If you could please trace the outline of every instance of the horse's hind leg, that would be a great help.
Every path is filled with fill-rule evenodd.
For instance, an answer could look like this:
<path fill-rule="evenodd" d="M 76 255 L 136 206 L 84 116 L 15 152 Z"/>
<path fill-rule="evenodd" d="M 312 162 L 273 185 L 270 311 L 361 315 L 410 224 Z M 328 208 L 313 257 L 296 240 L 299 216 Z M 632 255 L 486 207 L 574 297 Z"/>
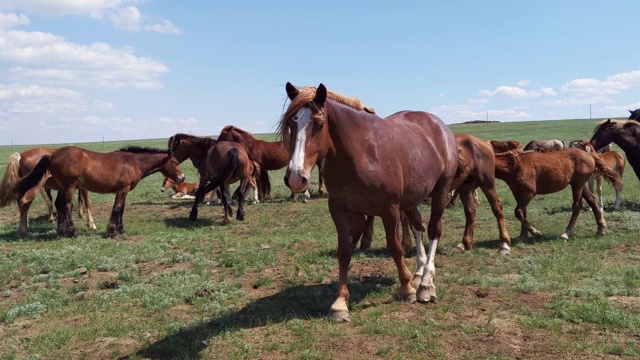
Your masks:
<path fill-rule="evenodd" d="M 220 186 L 221 193 L 222 197 L 222 202 L 224 210 L 224 215 L 223 224 L 229 224 L 231 221 L 231 215 L 233 212 L 230 202 L 229 194 L 230 192 L 229 185 L 225 184 Z"/>
<path fill-rule="evenodd" d="M 246 185 L 250 182 L 246 179 L 242 180 L 241 179 L 241 184 L 239 188 L 240 191 L 239 197 L 238 200 L 238 207 L 236 215 L 236 219 L 240 221 L 244 220 L 245 216 L 244 207 L 244 200 L 245 202 L 244 195 L 246 193 L 242 190 L 245 190 L 249 187 Z"/>
<path fill-rule="evenodd" d="M 623 186 L 619 185 L 615 187 L 616 194 L 616 198 L 614 206 L 614 210 L 618 210 L 620 209 L 621 201 L 621 195 L 622 187 Z"/>
<path fill-rule="evenodd" d="M 28 230 L 28 211 L 34 199 L 27 201 L 19 201 L 20 222 L 18 232 L 21 237 L 32 237 L 32 234 Z"/>
<path fill-rule="evenodd" d="M 534 196 L 534 194 L 527 193 L 523 194 L 514 195 L 516 199 L 517 203 L 516 208 L 514 212 L 515 216 L 521 223 L 521 232 L 517 239 L 523 241 L 527 239 L 530 233 L 535 236 L 540 236 L 541 234 L 527 219 L 527 212 L 526 208 Z"/>
<path fill-rule="evenodd" d="M 510 254 L 510 250 L 511 240 L 506 227 L 506 223 L 504 217 L 503 206 L 497 195 L 495 187 L 495 182 L 490 182 L 487 184 L 481 184 L 480 187 L 482 191 L 485 195 L 491 207 L 493 213 L 497 221 L 501 245 L 499 250 L 499 254 L 504 255 Z"/>
<path fill-rule="evenodd" d="M 416 301 L 416 292 L 411 283 L 411 274 L 404 262 L 404 257 L 399 234 L 400 226 L 400 212 L 397 204 L 392 204 L 386 212 L 381 215 L 385 231 L 387 246 L 389 252 L 394 260 L 398 271 L 400 283 L 399 294 L 405 301 L 411 303 Z"/>
<path fill-rule="evenodd" d="M 47 187 L 40 188 L 40 192 L 45 201 L 48 208 L 49 216 L 49 222 L 53 223 L 56 219 L 56 212 L 54 211 L 54 207 L 52 198 L 51 189 Z"/>
<path fill-rule="evenodd" d="M 92 214 L 92 203 L 89 196 L 89 192 L 87 190 L 83 189 L 79 189 L 79 198 L 85 199 L 83 201 L 85 208 L 86 206 L 87 221 L 87 225 L 90 229 L 94 230 L 97 228 L 94 222 L 94 220 Z M 79 207 L 81 207 L 80 204 Z"/>
<path fill-rule="evenodd" d="M 602 193 L 602 183 L 603 179 L 601 175 L 597 175 L 595 179 L 596 183 L 596 187 L 598 203 L 598 207 L 600 208 L 601 212 L 604 210 L 603 200 Z"/>
<path fill-rule="evenodd" d="M 58 214 L 58 220 L 57 218 L 58 228 L 57 233 L 62 236 L 67 237 L 77 237 L 77 230 L 73 222 L 72 211 L 73 198 L 75 186 L 71 186 L 67 188 L 59 190 L 55 203 Z"/>
<path fill-rule="evenodd" d="M 373 232 L 374 222 L 375 216 L 370 215 L 366 217 L 364 228 L 361 235 L 360 247 L 360 251 L 369 250 L 371 247 Z M 355 248 L 360 237 L 360 236 L 356 236 L 358 237 L 353 237 L 353 248 Z"/>
<path fill-rule="evenodd" d="M 457 248 L 463 251 L 470 250 L 473 243 L 474 237 L 476 210 L 477 205 L 473 196 L 474 183 L 464 183 L 456 189 L 463 205 L 465 216 L 465 228 L 463 237 L 461 243 L 457 245 Z"/>
<path fill-rule="evenodd" d="M 435 275 L 435 257 L 438 242 L 441 236 L 442 228 L 442 217 L 448 201 L 448 192 L 444 189 L 448 189 L 449 184 L 442 186 L 438 191 L 438 188 L 432 192 L 431 212 L 427 230 L 428 231 L 429 243 L 426 253 L 426 267 L 421 280 L 417 296 L 418 301 L 423 302 L 434 302 L 437 298 L 434 281 Z M 411 225 L 418 226 L 413 224 Z"/>
<path fill-rule="evenodd" d="M 573 197 L 572 204 L 572 215 L 570 219 L 569 223 L 565 231 L 561 236 L 562 239 L 566 240 L 572 235 L 574 226 L 581 209 L 581 204 L 582 196 L 584 192 L 584 185 L 578 186 L 573 184 L 571 185 Z M 599 208 L 596 206 L 599 214 L 600 212 Z M 590 201 L 586 201 L 591 205 Z"/>
<path fill-rule="evenodd" d="M 606 226 L 606 222 L 603 216 L 603 212 L 600 209 L 593 194 L 584 190 L 582 193 L 582 197 L 589 205 L 593 211 L 594 216 L 598 227 L 597 235 L 604 235 L 604 229 Z"/>
<path fill-rule="evenodd" d="M 117 192 L 107 228 L 107 235 L 112 238 L 116 237 L 120 234 L 124 234 L 125 232 L 122 221 L 124 209 L 127 192 Z"/>

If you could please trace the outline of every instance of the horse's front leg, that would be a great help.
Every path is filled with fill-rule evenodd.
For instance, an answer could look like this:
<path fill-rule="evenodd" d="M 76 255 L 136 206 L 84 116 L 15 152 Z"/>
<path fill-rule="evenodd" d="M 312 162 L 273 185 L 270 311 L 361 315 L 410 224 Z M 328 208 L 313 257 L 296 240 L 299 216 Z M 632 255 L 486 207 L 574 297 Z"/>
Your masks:
<path fill-rule="evenodd" d="M 127 192 L 125 191 L 120 191 L 115 193 L 116 194 L 112 211 L 107 227 L 107 235 L 112 238 L 116 238 L 120 233 L 121 230 L 124 234 L 124 228 L 122 224 L 122 215 L 124 211 L 124 206 L 126 198 Z"/>
<path fill-rule="evenodd" d="M 339 265 L 339 284 L 337 298 L 331 306 L 329 314 L 329 318 L 335 321 L 350 321 L 348 306 L 349 292 L 347 287 L 348 275 L 348 270 L 352 254 L 352 239 L 350 225 L 350 215 L 348 209 L 340 202 L 330 197 L 328 203 L 330 213 L 335 224 L 338 238 L 338 244 L 337 253 Z"/>
<path fill-rule="evenodd" d="M 511 239 L 506 227 L 504 216 L 503 206 L 497 195 L 495 187 L 495 180 L 487 180 L 480 183 L 480 188 L 485 195 L 491 207 L 493 213 L 497 221 L 499 232 L 499 236 L 501 243 L 499 254 L 504 255 L 509 255 L 510 251 Z"/>
<path fill-rule="evenodd" d="M 530 233 L 535 236 L 541 236 L 540 232 L 527 220 L 527 211 L 526 209 L 529 203 L 535 194 L 529 193 L 515 195 L 514 193 L 517 203 L 516 208 L 514 212 L 515 216 L 521 223 L 521 232 L 517 239 L 523 241 L 527 239 Z"/>
<path fill-rule="evenodd" d="M 203 200 L 205 195 L 207 191 L 206 187 L 207 183 L 207 179 L 206 176 L 201 175 L 198 188 L 197 188 L 193 205 L 189 217 L 189 221 L 193 221 L 197 220 L 198 214 L 198 207 L 199 203 Z"/>

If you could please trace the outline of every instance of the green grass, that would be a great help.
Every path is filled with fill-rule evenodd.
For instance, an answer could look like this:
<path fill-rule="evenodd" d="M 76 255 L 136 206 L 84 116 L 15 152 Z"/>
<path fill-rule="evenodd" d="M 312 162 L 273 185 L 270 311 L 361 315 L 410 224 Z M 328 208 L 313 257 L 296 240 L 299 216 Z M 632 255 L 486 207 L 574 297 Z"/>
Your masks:
<path fill-rule="evenodd" d="M 30 240 L 17 237 L 17 209 L 12 205 L 0 211 L 0 359 L 47 358 L 284 358 L 325 359 L 414 358 L 418 355 L 440 359 L 575 358 L 640 357 L 640 246 L 636 240 L 640 227 L 640 185 L 629 166 L 624 177 L 622 211 L 610 212 L 616 193 L 605 184 L 606 235 L 598 238 L 592 213 L 582 212 L 575 227 L 575 236 L 566 242 L 559 239 L 569 219 L 570 190 L 533 199 L 527 214 L 544 236 L 514 245 L 510 257 L 497 256 L 498 234 L 495 219 L 484 197 L 479 206 L 474 248 L 465 254 L 454 251 L 464 229 L 464 214 L 460 205 L 445 212 L 443 236 L 436 261 L 437 304 L 403 304 L 394 293 L 398 285 L 396 268 L 387 253 L 382 228 L 377 221 L 372 251 L 354 253 L 349 276 L 351 323 L 337 325 L 325 318 L 337 290 L 336 231 L 327 210 L 326 196 L 306 203 L 286 201 L 289 193 L 282 182 L 283 170 L 272 172 L 273 196 L 268 202 L 246 207 L 246 221 L 221 226 L 223 211 L 219 205 L 201 206 L 197 223 L 186 221 L 191 202 L 173 200 L 159 190 L 163 176 L 156 174 L 144 179 L 128 197 L 124 221 L 128 234 L 112 241 L 104 236 L 114 195 L 91 194 L 98 231 L 89 230 L 83 220 L 74 218 L 81 234 L 77 239 L 61 239 L 53 235 L 54 226 L 43 219 L 46 209 L 41 198 L 36 200 L 30 211 L 30 228 L 40 236 Z M 501 140 L 512 139 L 525 143 L 533 139 L 558 138 L 565 141 L 589 137 L 597 120 L 563 120 L 538 122 L 451 125 L 454 132 Z M 503 202 L 509 234 L 518 235 L 519 224 L 512 214 L 516 204 L 504 182 L 497 181 L 498 194 Z M 127 145 L 166 147 L 166 139 L 76 144 L 97 151 L 111 151 Z M 4 169 L 12 151 L 21 151 L 33 146 L 0 147 L 0 168 Z M 195 169 L 187 161 L 183 165 L 188 181 L 197 182 Z M 430 210 L 425 205 L 420 209 L 425 217 Z M 415 269 L 413 257 L 406 262 Z"/>

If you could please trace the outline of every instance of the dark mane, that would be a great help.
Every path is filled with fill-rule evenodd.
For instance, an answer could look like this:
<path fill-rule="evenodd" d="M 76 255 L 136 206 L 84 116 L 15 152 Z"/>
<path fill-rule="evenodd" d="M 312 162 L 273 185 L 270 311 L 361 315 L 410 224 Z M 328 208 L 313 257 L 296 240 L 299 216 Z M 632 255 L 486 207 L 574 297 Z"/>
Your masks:
<path fill-rule="evenodd" d="M 149 147 L 131 146 L 128 146 L 120 149 L 118 151 L 126 152 L 131 153 L 157 153 L 168 154 L 170 150 L 166 149 L 162 149 Z"/>
<path fill-rule="evenodd" d="M 201 137 L 193 135 L 181 133 L 178 133 L 169 138 L 168 145 L 169 149 L 173 148 L 172 147 L 172 143 L 176 142 L 180 142 L 182 140 L 188 140 L 194 143 L 207 145 L 205 146 L 210 147 L 216 145 L 217 141 L 211 138 L 207 137 Z"/>

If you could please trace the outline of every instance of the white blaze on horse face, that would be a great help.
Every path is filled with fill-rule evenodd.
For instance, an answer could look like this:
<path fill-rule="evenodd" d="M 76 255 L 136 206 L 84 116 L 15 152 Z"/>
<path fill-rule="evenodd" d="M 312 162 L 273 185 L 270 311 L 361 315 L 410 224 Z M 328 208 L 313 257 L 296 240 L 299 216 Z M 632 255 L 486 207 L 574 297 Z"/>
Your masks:
<path fill-rule="evenodd" d="M 288 166 L 290 171 L 289 182 L 291 186 L 297 188 L 302 183 L 300 179 L 304 176 L 308 176 L 308 172 L 305 168 L 305 150 L 307 138 L 307 129 L 311 123 L 312 113 L 308 107 L 301 108 L 296 115 L 297 119 L 297 132 L 293 152 Z"/>

